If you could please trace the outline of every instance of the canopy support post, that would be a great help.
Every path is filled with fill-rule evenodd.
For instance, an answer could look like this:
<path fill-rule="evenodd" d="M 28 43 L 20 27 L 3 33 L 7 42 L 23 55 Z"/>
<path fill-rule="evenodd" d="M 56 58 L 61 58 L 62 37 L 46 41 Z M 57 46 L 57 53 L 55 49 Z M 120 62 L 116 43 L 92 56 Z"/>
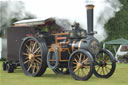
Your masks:
<path fill-rule="evenodd" d="M 105 44 L 106 46 L 105 42 L 103 45 L 103 49 L 105 49 Z"/>

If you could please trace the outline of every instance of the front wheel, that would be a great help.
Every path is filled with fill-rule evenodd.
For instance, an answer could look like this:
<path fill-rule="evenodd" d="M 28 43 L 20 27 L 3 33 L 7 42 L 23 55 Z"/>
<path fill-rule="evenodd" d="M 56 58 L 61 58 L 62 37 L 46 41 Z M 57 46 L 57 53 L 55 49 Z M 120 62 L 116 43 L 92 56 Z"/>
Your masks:
<path fill-rule="evenodd" d="M 105 78 L 109 78 L 111 75 L 112 77 L 112 75 L 114 72 L 116 67 L 116 63 L 115 59 L 110 51 L 109 51 L 105 49 L 101 49 L 99 53 L 96 55 L 95 60 L 95 68 L 94 66 L 95 70 L 94 68 L 94 73 L 96 77 Z"/>
<path fill-rule="evenodd" d="M 94 62 L 92 55 L 87 51 L 83 50 L 77 50 L 73 52 L 70 57 L 68 66 L 69 68 L 70 73 L 74 79 L 79 80 L 87 80 L 92 76 L 94 67 L 93 61 Z"/>

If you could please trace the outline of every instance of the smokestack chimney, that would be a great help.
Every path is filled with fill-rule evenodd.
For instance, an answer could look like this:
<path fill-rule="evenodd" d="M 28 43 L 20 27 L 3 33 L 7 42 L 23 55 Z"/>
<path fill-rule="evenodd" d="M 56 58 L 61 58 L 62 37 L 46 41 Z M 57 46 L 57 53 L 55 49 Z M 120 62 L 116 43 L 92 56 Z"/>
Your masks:
<path fill-rule="evenodd" d="M 94 5 L 89 5 L 85 6 L 87 7 L 87 26 L 88 32 L 89 34 L 93 34 L 93 11 Z"/>

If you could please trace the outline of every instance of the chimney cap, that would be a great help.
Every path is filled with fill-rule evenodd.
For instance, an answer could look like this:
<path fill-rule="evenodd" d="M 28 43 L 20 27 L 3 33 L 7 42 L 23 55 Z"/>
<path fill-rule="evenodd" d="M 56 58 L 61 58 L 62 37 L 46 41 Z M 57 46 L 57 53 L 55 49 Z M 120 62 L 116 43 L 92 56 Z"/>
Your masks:
<path fill-rule="evenodd" d="M 88 4 L 90 5 L 86 5 L 87 9 L 93 9 L 94 7 L 94 5 L 92 4 Z"/>

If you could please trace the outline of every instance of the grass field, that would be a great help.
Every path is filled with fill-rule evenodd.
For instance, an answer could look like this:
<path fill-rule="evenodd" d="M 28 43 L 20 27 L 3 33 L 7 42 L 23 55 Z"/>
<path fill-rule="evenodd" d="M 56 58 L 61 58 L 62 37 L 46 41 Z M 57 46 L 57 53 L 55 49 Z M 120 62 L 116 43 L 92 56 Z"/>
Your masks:
<path fill-rule="evenodd" d="M 107 79 L 103 79 L 95 77 L 94 75 L 87 81 L 79 81 L 75 80 L 70 76 L 72 75 L 57 75 L 53 73 L 50 69 L 47 69 L 47 70 L 44 75 L 43 75 L 40 77 L 31 77 L 24 75 L 24 74 L 20 68 L 19 68 L 13 73 L 9 73 L 2 71 L 2 62 L 0 62 L 0 85 L 128 85 L 128 64 L 117 64 L 117 67 L 115 72 L 113 76 Z"/>

